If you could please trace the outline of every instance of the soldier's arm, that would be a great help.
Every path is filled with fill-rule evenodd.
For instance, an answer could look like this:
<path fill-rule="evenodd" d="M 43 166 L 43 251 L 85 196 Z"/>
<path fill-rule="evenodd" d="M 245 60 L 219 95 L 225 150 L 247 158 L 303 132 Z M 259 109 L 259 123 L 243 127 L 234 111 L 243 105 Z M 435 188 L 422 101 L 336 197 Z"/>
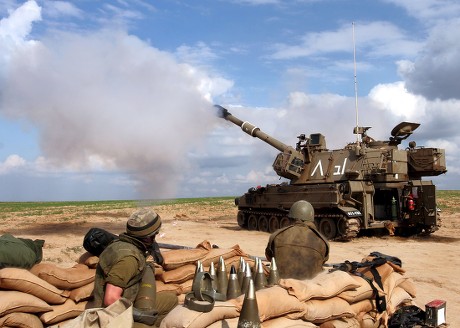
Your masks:
<path fill-rule="evenodd" d="M 137 260 L 132 256 L 127 256 L 114 265 L 113 266 L 107 276 L 104 297 L 104 305 L 107 306 L 118 300 L 118 299 L 122 297 L 124 289 L 128 287 L 128 283 L 137 273 L 138 267 Z"/>
<path fill-rule="evenodd" d="M 123 292 L 123 288 L 107 283 L 105 288 L 104 301 L 104 306 L 108 306 L 110 305 L 122 297 Z"/>

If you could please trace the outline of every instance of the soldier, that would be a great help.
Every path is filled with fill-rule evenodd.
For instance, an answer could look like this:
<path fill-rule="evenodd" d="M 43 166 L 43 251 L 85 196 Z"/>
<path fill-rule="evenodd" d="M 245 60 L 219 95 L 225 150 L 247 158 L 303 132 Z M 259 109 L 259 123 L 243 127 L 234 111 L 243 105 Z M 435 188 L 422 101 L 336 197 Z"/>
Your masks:
<path fill-rule="evenodd" d="M 280 278 L 311 279 L 323 270 L 323 264 L 329 259 L 329 244 L 327 240 L 316 228 L 314 221 L 314 210 L 311 204 L 306 201 L 302 200 L 294 203 L 291 207 L 288 216 L 294 223 L 289 226 L 275 231 L 270 237 L 265 252 L 266 257 L 269 261 L 274 257 L 276 261 L 279 272 Z"/>
<path fill-rule="evenodd" d="M 99 262 L 96 273 L 94 292 L 94 307 L 105 307 L 113 303 L 122 297 L 127 299 L 134 303 L 140 287 L 140 282 L 148 264 L 145 259 L 150 253 L 151 249 L 156 245 L 155 238 L 159 231 L 162 223 L 159 215 L 153 211 L 148 209 L 142 209 L 133 213 L 127 221 L 126 233 L 120 234 L 119 238 L 114 241 L 106 247 L 99 257 Z M 158 326 L 167 313 L 177 305 L 178 301 L 176 294 L 169 292 L 160 292 L 155 295 L 155 303 L 153 311 L 147 311 L 133 308 L 133 317 L 135 322 L 140 322 L 152 326 Z"/>

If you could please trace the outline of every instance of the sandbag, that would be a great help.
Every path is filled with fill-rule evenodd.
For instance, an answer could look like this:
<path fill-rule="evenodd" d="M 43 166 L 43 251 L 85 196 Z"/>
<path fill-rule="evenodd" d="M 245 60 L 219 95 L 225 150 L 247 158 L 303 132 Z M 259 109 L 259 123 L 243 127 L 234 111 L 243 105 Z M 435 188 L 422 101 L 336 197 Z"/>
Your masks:
<path fill-rule="evenodd" d="M 304 313 L 302 317 L 304 320 L 312 322 L 318 324 L 331 320 L 342 318 L 354 317 L 355 314 L 351 307 L 349 303 L 345 301 L 338 297 L 328 298 L 330 299 L 319 300 L 313 299 L 308 301 L 304 303 Z M 295 313 L 294 316 L 288 313 L 287 318 L 298 318 Z"/>
<path fill-rule="evenodd" d="M 303 320 L 298 320 L 300 319 L 295 320 L 289 319 L 285 317 L 281 317 L 277 318 L 271 319 L 262 323 L 262 327 L 265 328 L 311 328 L 318 327 L 317 325 Z"/>
<path fill-rule="evenodd" d="M 399 287 L 395 287 L 390 298 L 389 299 L 387 303 L 387 312 L 388 312 L 390 316 L 394 314 L 397 309 L 402 306 L 414 305 L 413 302 L 412 297 L 403 289 Z"/>
<path fill-rule="evenodd" d="M 359 315 L 361 313 L 365 313 L 375 310 L 375 301 L 374 301 L 371 299 L 363 299 L 365 300 L 361 300 L 355 303 L 350 304 L 351 307 L 353 311 L 356 315 Z"/>
<path fill-rule="evenodd" d="M 262 322 L 272 318 L 283 316 L 287 314 L 291 314 L 290 319 L 297 319 L 301 317 L 306 306 L 294 296 L 290 295 L 287 290 L 279 286 L 274 286 L 256 291 L 256 296 L 259 313 L 259 317 Z M 242 295 L 234 300 L 239 310 L 241 310 L 244 301 L 245 295 Z"/>
<path fill-rule="evenodd" d="M 190 279 L 186 281 L 179 284 L 180 288 L 180 294 L 184 294 L 189 292 L 192 291 L 193 283 L 193 279 Z"/>
<path fill-rule="evenodd" d="M 159 280 L 156 280 L 156 288 L 157 292 L 164 291 L 172 291 L 176 292 L 176 296 L 177 295 L 181 294 L 181 286 L 178 284 L 173 283 L 169 283 L 167 284 Z"/>
<path fill-rule="evenodd" d="M 156 263 L 154 263 L 155 275 L 156 277 L 160 277 L 165 271 L 163 267 L 160 265 Z"/>
<path fill-rule="evenodd" d="M 365 258 L 363 258 L 357 271 L 365 276 L 370 279 L 377 280 L 379 279 L 383 282 L 394 272 L 404 274 L 405 270 L 401 266 L 401 261 L 399 258 L 387 255 L 377 252 L 373 252 Z M 375 277 L 375 273 L 373 271 L 374 268 L 377 272 L 379 277 Z"/>
<path fill-rule="evenodd" d="M 238 326 L 239 317 L 235 317 L 237 318 L 225 319 L 223 319 L 215 322 L 207 327 L 208 328 L 237 328 Z"/>
<path fill-rule="evenodd" d="M 52 307 L 43 300 L 33 295 L 28 294 L 23 292 L 15 291 L 0 291 L 0 317 L 14 312 L 35 313 L 44 312 L 52 310 Z"/>
<path fill-rule="evenodd" d="M 34 240 L 21 238 L 17 238 L 10 234 L 5 234 L 0 237 L 0 268 L 15 267 L 29 269 L 34 265 L 41 262 L 43 254 L 42 249 L 45 241 L 38 239 Z"/>
<path fill-rule="evenodd" d="M 0 318 L 0 327 L 5 327 L 26 328 L 44 328 L 43 324 L 37 315 L 29 313 L 15 312 L 16 313 L 11 313 L 4 316 Z"/>
<path fill-rule="evenodd" d="M 320 327 L 315 324 L 306 321 L 300 320 L 295 320 L 289 319 L 285 317 L 280 317 L 272 319 L 265 321 L 261 324 L 261 328 L 313 328 Z M 227 319 L 220 320 L 206 327 L 208 328 L 237 328 L 238 324 L 239 318 L 233 318 Z"/>
<path fill-rule="evenodd" d="M 394 289 L 398 286 L 405 281 L 410 279 L 396 272 L 392 272 L 388 277 L 383 283 L 384 290 L 390 298 L 392 294 Z"/>
<path fill-rule="evenodd" d="M 214 248 L 210 250 L 202 260 L 202 264 L 205 268 L 206 267 L 210 266 L 212 262 L 217 265 L 221 257 L 225 260 L 235 256 L 246 256 L 246 254 L 242 251 L 238 245 L 236 245 L 231 248 L 224 249 L 222 248 Z"/>
<path fill-rule="evenodd" d="M 77 263 L 86 265 L 87 266 L 94 269 L 96 268 L 99 262 L 99 257 L 94 255 L 89 252 L 84 252 L 79 258 L 77 262 Z"/>
<path fill-rule="evenodd" d="M 286 279 L 280 279 L 279 285 L 288 290 L 289 294 L 297 297 L 302 302 L 312 299 L 325 299 L 333 297 L 345 291 L 354 289 L 360 287 L 361 284 L 357 283 L 354 278 L 352 278 L 350 274 L 346 272 L 338 270 L 329 273 L 325 272 L 319 274 L 312 279 L 308 280 Z"/>
<path fill-rule="evenodd" d="M 172 270 L 187 264 L 196 264 L 197 261 L 202 259 L 208 254 L 209 250 L 198 248 L 196 249 L 183 249 L 173 250 L 162 252 L 164 263 L 163 261 L 163 266 L 165 270 Z"/>
<path fill-rule="evenodd" d="M 194 275 L 196 271 L 196 265 L 192 264 L 187 264 L 185 265 L 177 268 L 173 270 L 163 272 L 160 278 L 164 283 L 174 283 L 179 284 L 193 278 Z"/>
<path fill-rule="evenodd" d="M 374 292 L 370 285 L 368 281 L 359 276 L 351 275 L 351 276 L 359 286 L 355 289 L 347 290 L 337 295 L 341 298 L 345 300 L 350 304 L 354 303 L 371 298 Z"/>
<path fill-rule="evenodd" d="M 203 249 L 210 250 L 214 248 L 212 244 L 207 240 L 205 240 L 201 242 L 194 248 L 199 248 Z"/>
<path fill-rule="evenodd" d="M 411 297 L 415 298 L 416 296 L 416 288 L 414 283 L 412 279 L 406 279 L 408 280 L 401 281 L 397 286 L 402 288 L 407 292 L 408 292 Z"/>
<path fill-rule="evenodd" d="M 88 284 L 77 288 L 70 291 L 70 293 L 69 298 L 76 302 L 76 303 L 90 299 L 93 297 L 92 292 L 93 294 L 94 286 L 94 282 L 92 282 Z"/>
<path fill-rule="evenodd" d="M 0 270 L 0 288 L 2 289 L 19 291 L 33 295 L 41 299 L 50 304 L 60 304 L 64 303 L 69 293 L 59 289 L 25 269 L 19 268 L 5 268 Z"/>
<path fill-rule="evenodd" d="M 94 281 L 95 277 L 95 269 L 91 269 L 84 265 L 78 264 L 70 268 L 62 268 L 54 264 L 50 263 L 41 263 L 32 267 L 30 271 L 34 274 L 56 287 L 62 289 L 69 290 L 77 288 L 88 284 Z"/>
<path fill-rule="evenodd" d="M 337 319 L 331 320 L 321 324 L 319 328 L 361 328 L 359 321 L 355 318 L 340 318 L 342 319 Z"/>
<path fill-rule="evenodd" d="M 40 316 L 40 320 L 44 323 L 48 325 L 54 324 L 69 319 L 74 318 L 81 314 L 85 310 L 86 302 L 75 303 L 72 299 L 67 299 L 65 303 L 60 305 L 56 305 L 52 306 L 52 310 L 41 315 Z"/>
<path fill-rule="evenodd" d="M 218 321 L 225 319 L 235 318 L 240 315 L 234 302 L 228 301 L 226 302 L 215 302 L 213 310 L 207 313 L 190 310 L 182 305 L 177 305 L 173 310 L 168 313 L 161 323 L 160 328 L 199 328 L 206 327 Z"/>
<path fill-rule="evenodd" d="M 363 314 L 362 318 L 359 318 L 359 323 L 360 321 L 361 328 L 378 328 L 380 325 L 380 320 L 376 320 L 378 319 L 374 317 L 367 313 Z"/>

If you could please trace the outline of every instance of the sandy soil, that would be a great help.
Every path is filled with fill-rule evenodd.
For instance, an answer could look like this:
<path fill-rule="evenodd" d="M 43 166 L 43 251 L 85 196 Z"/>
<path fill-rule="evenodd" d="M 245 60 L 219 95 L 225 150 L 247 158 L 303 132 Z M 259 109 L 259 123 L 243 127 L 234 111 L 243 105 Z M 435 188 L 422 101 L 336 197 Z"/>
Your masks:
<path fill-rule="evenodd" d="M 407 276 L 412 278 L 417 288 L 416 303 L 423 308 L 430 300 L 439 299 L 447 301 L 447 321 L 450 327 L 460 327 L 460 319 L 457 315 L 460 311 L 460 283 L 457 272 L 460 268 L 460 224 L 458 220 L 460 215 L 446 212 L 442 214 L 443 224 L 440 230 L 428 237 L 412 237 L 406 238 L 390 236 L 362 237 L 349 242 L 331 242 L 331 251 L 329 263 L 338 263 L 346 260 L 359 261 L 373 251 L 399 257 L 402 261 Z M 115 233 L 124 232 L 126 219 L 135 209 L 103 210 L 78 212 L 74 207 L 67 210 L 44 213 L 12 213 L 2 220 L 0 234 L 10 233 L 17 237 L 35 239 L 45 239 L 44 261 L 56 263 L 64 267 L 71 267 L 82 253 L 86 252 L 82 246 L 84 234 L 92 227 L 100 227 Z M 237 243 L 248 255 L 263 256 L 268 237 L 267 233 L 241 230 L 236 223 L 236 210 L 231 201 L 225 201 L 218 205 L 163 205 L 154 208 L 163 219 L 163 226 L 157 242 L 194 247 L 204 239 L 223 248 L 231 247 Z"/>

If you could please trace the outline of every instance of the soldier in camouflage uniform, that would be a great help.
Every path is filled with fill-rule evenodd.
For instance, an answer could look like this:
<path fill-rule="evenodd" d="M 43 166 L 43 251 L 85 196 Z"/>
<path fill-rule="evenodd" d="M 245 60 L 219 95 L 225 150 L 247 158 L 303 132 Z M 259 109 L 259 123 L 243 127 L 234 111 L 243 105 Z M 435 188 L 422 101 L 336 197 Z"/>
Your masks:
<path fill-rule="evenodd" d="M 270 237 L 265 252 L 266 256 L 269 261 L 274 257 L 276 261 L 279 272 L 280 278 L 311 279 L 323 270 L 323 264 L 329 259 L 329 244 L 327 240 L 316 228 L 314 221 L 314 210 L 311 204 L 306 201 L 302 200 L 292 204 L 288 217 L 294 222 L 293 225 L 275 231 Z"/>
<path fill-rule="evenodd" d="M 122 297 L 134 302 L 138 293 L 142 277 L 147 265 L 146 258 L 150 253 L 152 246 L 156 245 L 155 238 L 159 231 L 161 226 L 161 219 L 159 215 L 153 211 L 148 209 L 141 209 L 132 214 L 127 223 L 126 233 L 120 234 L 119 238 L 114 241 L 106 247 L 99 257 L 99 263 L 96 272 L 94 295 L 94 307 L 104 307 L 113 303 Z M 173 292 L 162 292 L 156 293 L 155 304 L 155 310 L 150 313 L 133 308 L 133 313 L 134 321 L 153 326 L 158 326 L 166 314 L 176 306 L 178 302 L 177 295 Z"/>

